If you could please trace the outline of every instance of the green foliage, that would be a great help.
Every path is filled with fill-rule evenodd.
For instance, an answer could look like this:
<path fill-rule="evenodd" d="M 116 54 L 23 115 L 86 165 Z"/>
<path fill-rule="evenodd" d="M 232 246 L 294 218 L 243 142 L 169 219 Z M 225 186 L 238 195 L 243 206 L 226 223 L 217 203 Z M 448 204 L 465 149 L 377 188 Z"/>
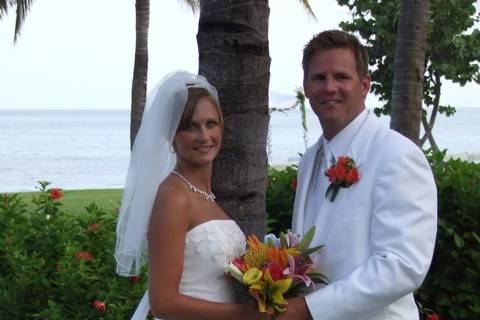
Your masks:
<path fill-rule="evenodd" d="M 284 170 L 280 170 L 270 167 L 268 173 L 268 181 L 266 201 L 267 225 L 267 231 L 278 235 L 281 232 L 291 228 L 291 218 L 293 210 L 293 205 L 296 187 L 297 168 L 293 166 L 287 166 Z"/>
<path fill-rule="evenodd" d="M 448 116 L 452 114 L 452 107 L 439 105 L 442 78 L 448 79 L 463 86 L 470 81 L 480 82 L 480 74 L 478 62 L 480 61 L 480 33 L 478 29 L 470 30 L 478 20 L 475 16 L 475 0 L 431 0 L 431 17 L 429 25 L 427 40 L 428 45 L 426 53 L 423 102 L 427 106 L 438 107 L 439 112 Z M 390 114 L 391 107 L 390 105 L 392 89 L 394 60 L 396 40 L 396 31 L 399 14 L 399 1 L 395 0 L 380 1 L 372 0 L 337 0 L 339 5 L 348 6 L 352 14 L 352 21 L 340 23 L 340 27 L 346 31 L 358 32 L 365 41 L 370 57 L 369 63 L 372 67 L 372 90 L 385 104 L 374 109 L 377 114 Z"/>
<path fill-rule="evenodd" d="M 438 192 L 438 232 L 435 252 L 430 270 L 422 286 L 416 293 L 417 302 L 426 313 L 436 312 L 443 319 L 463 320 L 480 319 L 480 196 L 480 164 L 459 160 L 444 160 L 445 152 L 428 155 L 436 181 Z M 296 167 L 288 167 L 284 170 L 270 169 L 268 177 L 267 200 L 268 227 L 270 232 L 277 233 L 290 228 L 293 201 L 295 192 L 291 181 L 295 181 Z"/>
<path fill-rule="evenodd" d="M 62 203 L 53 196 L 47 182 L 41 182 L 40 192 L 34 195 L 33 206 L 28 206 L 19 195 L 3 195 L 0 200 L 0 319 L 124 319 L 131 315 L 146 288 L 144 273 L 140 278 L 123 278 L 115 274 L 115 261 L 113 255 L 115 244 L 115 229 L 117 214 L 114 210 L 106 211 L 99 208 L 92 202 L 81 215 L 66 214 L 62 209 Z M 93 303 L 95 299 L 104 302 L 107 309 L 103 312 L 95 309 Z"/>
<path fill-rule="evenodd" d="M 118 209 L 121 199 L 122 193 L 122 189 L 88 189 L 84 190 L 63 190 L 64 197 L 62 200 L 62 208 L 65 213 L 70 214 L 84 214 L 84 208 L 93 202 L 99 207 L 108 211 Z M 33 210 L 35 204 L 31 200 L 38 196 L 38 192 L 26 192 L 19 194 L 19 197 L 27 203 L 27 210 Z"/>
<path fill-rule="evenodd" d="M 434 310 L 443 319 L 480 319 L 480 201 L 480 164 L 458 160 L 444 160 L 445 153 L 429 154 L 430 160 L 435 177 L 438 191 L 438 231 L 436 247 L 432 264 L 430 271 L 422 287 L 417 293 L 417 299 L 424 305 Z"/>

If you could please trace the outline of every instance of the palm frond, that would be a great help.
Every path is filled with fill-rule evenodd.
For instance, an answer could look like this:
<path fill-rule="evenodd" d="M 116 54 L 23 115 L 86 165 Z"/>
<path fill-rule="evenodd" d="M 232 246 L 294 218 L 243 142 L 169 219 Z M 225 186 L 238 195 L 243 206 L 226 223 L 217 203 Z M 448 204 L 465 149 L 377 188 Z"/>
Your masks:
<path fill-rule="evenodd" d="M 16 9 L 16 13 L 15 32 L 14 43 L 16 42 L 18 37 L 19 37 L 21 29 L 24 23 L 26 15 L 30 7 L 33 2 L 33 0 L 16 0 L 17 7 Z M 13 0 L 11 1 L 13 4 Z"/>
<path fill-rule="evenodd" d="M 303 5 L 305 8 L 308 14 L 309 13 L 317 22 L 317 19 L 310 5 L 308 0 L 299 0 Z"/>
<path fill-rule="evenodd" d="M 5 15 L 8 13 L 8 7 L 12 5 L 12 0 L 0 0 L 0 19 Z"/>
<path fill-rule="evenodd" d="M 184 0 L 183 2 L 189 6 L 194 14 L 195 14 L 199 11 L 200 5 L 200 0 Z"/>

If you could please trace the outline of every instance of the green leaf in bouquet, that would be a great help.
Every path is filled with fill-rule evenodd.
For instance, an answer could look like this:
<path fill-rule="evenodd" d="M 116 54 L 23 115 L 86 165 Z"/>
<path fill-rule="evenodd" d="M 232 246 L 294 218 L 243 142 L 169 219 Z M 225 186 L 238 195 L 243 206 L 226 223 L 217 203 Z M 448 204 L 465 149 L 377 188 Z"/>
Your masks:
<path fill-rule="evenodd" d="M 319 272 L 309 272 L 308 275 L 314 283 L 328 284 L 328 278 L 323 274 Z"/>
<path fill-rule="evenodd" d="M 298 246 L 298 250 L 302 253 L 306 251 L 309 247 L 315 233 L 315 226 L 312 226 L 308 231 L 302 238 Z"/>
<path fill-rule="evenodd" d="M 280 240 L 280 247 L 283 249 L 287 248 L 288 246 L 285 233 L 284 232 L 280 232 L 279 236 Z"/>
<path fill-rule="evenodd" d="M 324 245 L 320 245 L 315 247 L 309 248 L 306 250 L 300 253 L 304 256 L 308 256 L 313 253 L 319 250 L 324 247 Z"/>

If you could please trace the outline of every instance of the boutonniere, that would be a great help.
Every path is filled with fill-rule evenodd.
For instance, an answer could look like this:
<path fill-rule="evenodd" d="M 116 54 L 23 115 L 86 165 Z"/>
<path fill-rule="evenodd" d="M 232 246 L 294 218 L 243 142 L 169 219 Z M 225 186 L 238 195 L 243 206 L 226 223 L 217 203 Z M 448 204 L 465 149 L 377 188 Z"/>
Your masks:
<path fill-rule="evenodd" d="M 347 188 L 359 181 L 359 173 L 357 168 L 353 159 L 349 157 L 339 157 L 337 161 L 330 166 L 325 172 L 325 174 L 328 178 L 331 183 L 328 188 L 326 192 L 326 197 L 330 196 L 330 201 L 333 202 L 340 188 Z"/>

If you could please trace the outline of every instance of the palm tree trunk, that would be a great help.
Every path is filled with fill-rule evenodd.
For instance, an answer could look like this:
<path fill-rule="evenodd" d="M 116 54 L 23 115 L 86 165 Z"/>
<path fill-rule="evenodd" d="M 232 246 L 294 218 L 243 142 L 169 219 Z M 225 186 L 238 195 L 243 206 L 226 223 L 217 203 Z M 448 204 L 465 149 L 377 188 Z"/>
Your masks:
<path fill-rule="evenodd" d="M 400 6 L 400 14 L 396 44 L 393 87 L 392 90 L 392 109 L 390 127 L 408 138 L 418 145 L 419 140 L 420 124 L 422 116 L 422 106 L 423 84 L 425 69 L 425 55 L 427 35 L 427 28 L 430 12 L 430 0 L 402 0 Z"/>
<path fill-rule="evenodd" d="M 201 0 L 199 25 L 197 39 L 199 54 L 199 73 L 205 76 L 217 88 L 225 120 L 225 130 L 222 149 L 214 164 L 213 188 L 221 206 L 237 221 L 246 234 L 254 233 L 262 237 L 265 231 L 265 214 L 267 159 L 266 149 L 269 119 L 268 104 L 268 95 L 270 72 L 270 62 L 268 40 L 268 25 L 269 13 L 268 0 L 245 1 L 241 0 L 221 0 L 217 1 Z"/>
<path fill-rule="evenodd" d="M 133 147 L 134 140 L 139 129 L 145 105 L 147 84 L 148 62 L 148 40 L 149 18 L 149 0 L 136 0 L 135 6 L 136 10 L 136 42 L 135 53 L 134 70 L 132 84 L 131 116 L 130 137 L 130 146 Z"/>

